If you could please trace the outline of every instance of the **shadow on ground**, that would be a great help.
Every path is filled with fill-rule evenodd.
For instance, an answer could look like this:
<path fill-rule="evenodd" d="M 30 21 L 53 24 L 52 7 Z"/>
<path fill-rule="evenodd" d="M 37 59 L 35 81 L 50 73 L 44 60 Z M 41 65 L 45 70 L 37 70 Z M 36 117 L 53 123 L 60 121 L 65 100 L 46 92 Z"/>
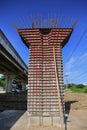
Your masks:
<path fill-rule="evenodd" d="M 71 108 L 71 104 L 78 102 L 79 101 L 73 100 L 71 101 L 69 101 L 65 102 L 65 113 L 69 115 L 70 110 Z"/>
<path fill-rule="evenodd" d="M 26 111 L 21 110 L 23 111 L 19 110 L 6 110 L 8 111 L 4 111 L 0 113 L 0 130 L 10 130 L 10 129 L 17 121 L 24 113 Z"/>
<path fill-rule="evenodd" d="M 9 110 L 27 110 L 27 93 L 0 93 L 0 111 Z"/>
<path fill-rule="evenodd" d="M 0 93 L 0 112 L 1 110 L 0 115 L 0 130 L 10 130 L 13 126 L 25 112 L 27 108 L 27 94 L 25 93 Z"/>
<path fill-rule="evenodd" d="M 67 122 L 71 122 L 68 120 L 69 112 L 70 114 L 71 104 L 78 102 L 79 101 L 73 100 L 71 101 L 69 101 L 65 102 L 65 121 L 64 119 L 65 125 L 65 130 L 67 130 Z"/>

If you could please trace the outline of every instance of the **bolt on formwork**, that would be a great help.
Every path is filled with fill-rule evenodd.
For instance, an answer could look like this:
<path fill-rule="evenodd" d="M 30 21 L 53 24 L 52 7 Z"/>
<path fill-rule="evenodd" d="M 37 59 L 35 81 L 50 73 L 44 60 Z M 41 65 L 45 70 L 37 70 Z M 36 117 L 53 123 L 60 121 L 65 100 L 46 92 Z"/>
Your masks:
<path fill-rule="evenodd" d="M 30 52 L 30 56 L 28 70 L 28 85 L 27 104 L 27 110 L 29 114 L 29 120 L 30 126 L 34 126 L 41 125 L 48 126 L 50 125 L 57 126 L 61 124 L 63 124 L 64 120 L 65 107 L 64 102 L 64 91 L 63 74 L 62 55 L 62 49 L 68 41 L 73 30 L 73 28 L 59 28 L 56 26 L 51 27 L 53 28 L 45 28 L 41 27 L 41 22 L 37 27 L 33 21 L 32 26 L 32 28 L 22 28 L 24 29 L 17 28 L 17 30 L 23 41 L 29 48 Z M 58 25 L 57 22 L 56 25 Z"/>

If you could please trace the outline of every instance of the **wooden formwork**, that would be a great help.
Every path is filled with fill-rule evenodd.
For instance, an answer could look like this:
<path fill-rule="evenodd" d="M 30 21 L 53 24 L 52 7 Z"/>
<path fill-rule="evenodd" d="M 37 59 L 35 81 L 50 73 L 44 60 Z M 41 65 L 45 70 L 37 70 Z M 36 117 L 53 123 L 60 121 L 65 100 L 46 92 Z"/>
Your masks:
<path fill-rule="evenodd" d="M 55 116 L 59 117 L 62 116 L 59 114 L 63 114 L 62 115 L 63 118 L 64 110 L 64 93 L 63 74 L 62 55 L 62 47 L 65 45 L 69 38 L 71 34 L 72 30 L 72 28 L 63 28 L 41 29 L 37 29 L 33 28 L 35 29 L 18 29 L 18 31 L 21 37 L 27 46 L 29 46 L 30 50 L 30 56 L 28 74 L 28 86 L 29 84 L 28 90 L 27 107 L 28 111 L 31 116 L 40 116 L 45 117 L 43 116 L 57 117 Z"/>

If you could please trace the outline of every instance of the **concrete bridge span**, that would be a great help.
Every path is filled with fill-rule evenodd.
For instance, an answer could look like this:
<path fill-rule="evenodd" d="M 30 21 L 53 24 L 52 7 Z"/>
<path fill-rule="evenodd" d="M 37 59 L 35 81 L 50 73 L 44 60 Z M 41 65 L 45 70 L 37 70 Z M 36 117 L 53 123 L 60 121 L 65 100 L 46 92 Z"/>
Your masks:
<path fill-rule="evenodd" d="M 11 85 L 12 87 L 12 79 L 16 79 L 20 80 L 23 84 L 26 84 L 27 82 L 28 70 L 27 66 L 17 52 L 11 44 L 5 35 L 0 28 L 0 73 L 4 74 L 5 76 L 6 74 L 7 80 L 6 91 L 9 92 L 11 92 L 12 88 Z"/>

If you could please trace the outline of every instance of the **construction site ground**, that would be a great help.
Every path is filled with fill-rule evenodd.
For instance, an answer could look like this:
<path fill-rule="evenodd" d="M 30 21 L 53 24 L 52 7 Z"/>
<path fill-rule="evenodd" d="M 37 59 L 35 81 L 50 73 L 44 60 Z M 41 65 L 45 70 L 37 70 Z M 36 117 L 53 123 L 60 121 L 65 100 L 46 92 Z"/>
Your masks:
<path fill-rule="evenodd" d="M 67 91 L 65 92 L 66 112 L 68 116 L 67 121 L 63 129 L 64 130 L 87 130 L 87 94 L 77 93 L 73 93 L 69 91 Z M 62 130 L 61 127 L 57 128 L 59 127 L 54 127 L 50 126 L 50 127 L 41 126 L 33 127 L 29 127 L 27 111 L 25 110 L 6 110 L 0 113 L 0 130 Z"/>

